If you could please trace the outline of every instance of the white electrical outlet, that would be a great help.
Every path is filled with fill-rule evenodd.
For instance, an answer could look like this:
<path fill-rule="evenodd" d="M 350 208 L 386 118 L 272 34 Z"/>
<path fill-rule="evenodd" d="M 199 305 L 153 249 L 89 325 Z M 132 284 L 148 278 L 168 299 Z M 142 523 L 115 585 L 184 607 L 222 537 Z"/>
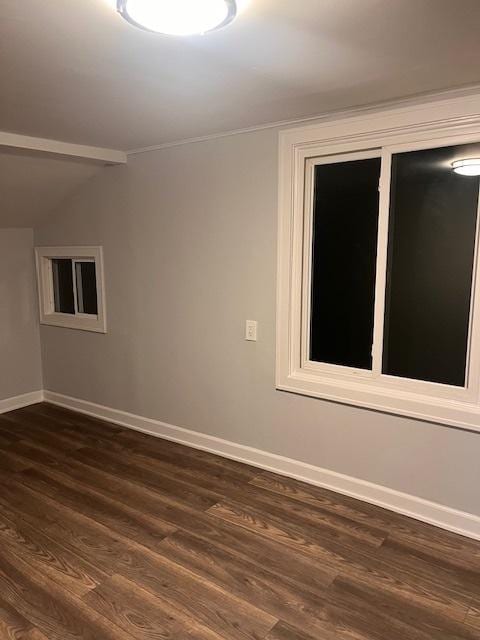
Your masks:
<path fill-rule="evenodd" d="M 245 339 L 248 341 L 257 341 L 257 322 L 252 320 L 247 320 L 246 323 L 246 328 Z"/>

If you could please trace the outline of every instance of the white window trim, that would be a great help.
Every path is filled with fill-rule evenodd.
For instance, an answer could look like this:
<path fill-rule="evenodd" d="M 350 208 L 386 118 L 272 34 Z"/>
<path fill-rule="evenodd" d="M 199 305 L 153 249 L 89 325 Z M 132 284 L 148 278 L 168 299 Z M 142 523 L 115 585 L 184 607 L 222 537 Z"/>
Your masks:
<path fill-rule="evenodd" d="M 381 373 L 380 364 L 383 336 L 383 322 L 375 322 L 372 372 L 308 361 L 308 341 L 311 229 L 310 224 L 312 187 L 309 172 L 322 156 L 336 156 L 340 154 L 355 154 L 359 157 L 377 157 L 381 154 L 383 159 L 380 187 L 379 241 L 377 257 L 377 276 L 375 299 L 375 319 L 383 318 L 384 309 L 389 201 L 390 155 L 395 152 L 480 141 L 480 95 L 380 111 L 365 115 L 288 130 L 280 133 L 277 325 L 277 351 L 276 384 L 278 389 L 367 408 L 480 431 L 480 267 L 476 248 L 472 312 L 470 320 L 471 333 L 466 388 L 459 388 L 427 382 L 394 378 Z"/>
<path fill-rule="evenodd" d="M 103 261 L 103 250 L 101 246 L 89 247 L 66 246 L 62 247 L 35 247 L 35 253 L 39 302 L 39 308 L 40 324 L 103 333 L 107 333 L 106 322 L 105 287 Z M 54 302 L 52 268 L 51 260 L 55 258 L 69 258 L 73 260 L 91 261 L 95 262 L 98 312 L 96 315 L 78 313 L 74 314 L 59 313 L 54 310 Z M 74 295 L 76 300 L 77 293 L 74 279 Z"/>

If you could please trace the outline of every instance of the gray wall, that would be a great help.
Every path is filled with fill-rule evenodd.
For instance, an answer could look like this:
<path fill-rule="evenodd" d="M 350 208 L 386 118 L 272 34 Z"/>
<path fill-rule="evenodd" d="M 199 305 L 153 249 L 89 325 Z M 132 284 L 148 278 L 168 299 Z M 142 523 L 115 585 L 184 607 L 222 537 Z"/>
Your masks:
<path fill-rule="evenodd" d="M 35 286 L 33 247 L 33 231 L 29 229 L 0 229 L 0 396 L 0 400 L 42 389 L 42 380 L 38 318 L 38 309 Z"/>
<path fill-rule="evenodd" d="M 277 183 L 277 131 L 268 130 L 171 148 L 131 157 L 127 167 L 110 168 L 94 179 L 59 213 L 56 221 L 36 231 L 39 244 L 100 244 L 104 246 L 107 290 L 108 335 L 103 335 L 52 327 L 42 327 L 45 388 L 298 459 L 480 515 L 480 435 L 468 432 L 280 392 L 274 389 Z M 243 341 L 245 319 L 259 321 L 259 342 L 251 343 Z"/>

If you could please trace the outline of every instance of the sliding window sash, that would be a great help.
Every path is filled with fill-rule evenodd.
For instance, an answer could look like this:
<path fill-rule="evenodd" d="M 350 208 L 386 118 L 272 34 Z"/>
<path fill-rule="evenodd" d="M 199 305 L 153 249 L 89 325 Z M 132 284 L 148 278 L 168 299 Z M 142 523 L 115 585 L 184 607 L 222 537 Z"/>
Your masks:
<path fill-rule="evenodd" d="M 376 158 L 381 158 L 381 150 L 369 150 L 348 154 L 338 154 L 334 156 L 326 156 L 318 158 L 311 158 L 306 161 L 305 176 L 304 225 L 302 282 L 302 326 L 301 333 L 302 337 L 301 354 L 302 369 L 309 371 L 349 377 L 353 376 L 361 378 L 371 379 L 373 375 L 372 370 L 319 362 L 310 359 L 311 347 L 312 290 L 313 240 L 314 201 L 315 189 L 315 171 L 317 166 L 336 164 Z"/>
<path fill-rule="evenodd" d="M 461 387 L 389 375 L 382 373 L 382 366 L 384 342 L 385 306 L 388 240 L 390 217 L 391 181 L 392 171 L 392 155 L 451 146 L 464 143 L 456 138 L 446 138 L 436 141 L 408 143 L 383 148 L 380 208 L 379 217 L 380 221 L 377 269 L 377 283 L 375 316 L 374 369 L 376 376 L 386 388 L 403 389 L 422 394 L 430 394 L 434 396 L 469 401 L 475 401 L 478 397 L 480 377 L 480 269 L 478 257 L 479 248 L 480 210 L 480 192 L 477 197 L 477 210 L 474 254 L 470 300 L 470 307 L 465 378 L 465 386 Z M 480 140 L 480 135 L 475 141 Z"/>

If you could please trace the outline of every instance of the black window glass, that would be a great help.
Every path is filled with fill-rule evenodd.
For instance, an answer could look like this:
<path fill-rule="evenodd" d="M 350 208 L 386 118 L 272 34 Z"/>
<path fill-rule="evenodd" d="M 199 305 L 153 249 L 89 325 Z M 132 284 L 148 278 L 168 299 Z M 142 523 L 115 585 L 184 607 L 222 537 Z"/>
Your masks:
<path fill-rule="evenodd" d="M 75 310 L 73 283 L 72 259 L 52 259 L 53 288 L 54 294 L 54 306 L 55 312 L 74 314 Z"/>
<path fill-rule="evenodd" d="M 383 372 L 391 375 L 464 387 L 467 352 L 479 186 L 479 178 L 462 176 L 452 172 L 451 163 L 469 150 L 460 146 L 401 153 L 393 155 L 390 211 L 386 303 L 385 311 Z"/>
<path fill-rule="evenodd" d="M 373 158 L 315 166 L 312 284 L 311 299 L 312 303 L 310 357 L 315 361 L 371 370 L 373 333 L 379 195 L 378 190 L 381 162 L 380 158 Z"/>
<path fill-rule="evenodd" d="M 76 273 L 77 299 L 78 309 L 79 313 L 90 314 L 97 315 L 98 311 L 97 302 L 96 274 L 95 263 L 91 261 L 82 262 L 78 261 L 75 265 Z"/>

